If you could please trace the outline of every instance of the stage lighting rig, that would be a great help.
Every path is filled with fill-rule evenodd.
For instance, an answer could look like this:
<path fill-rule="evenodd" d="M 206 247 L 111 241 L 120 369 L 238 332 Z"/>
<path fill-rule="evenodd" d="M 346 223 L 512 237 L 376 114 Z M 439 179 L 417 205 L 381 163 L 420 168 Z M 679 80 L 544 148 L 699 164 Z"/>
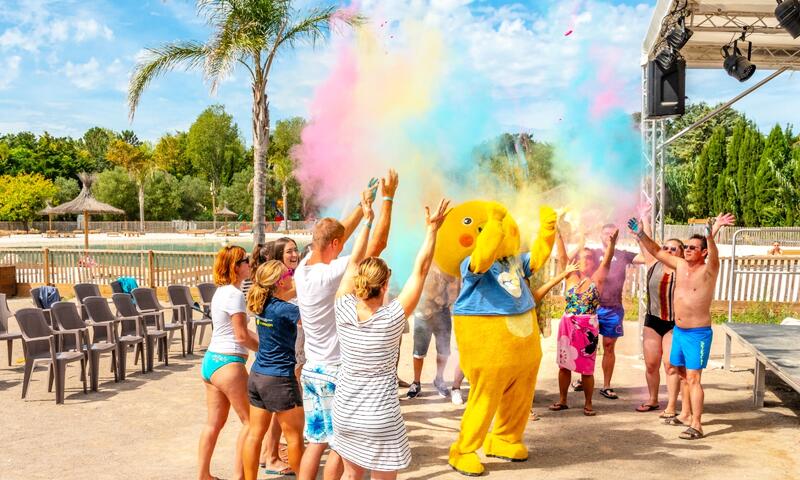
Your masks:
<path fill-rule="evenodd" d="M 781 26 L 791 35 L 794 40 L 800 37 L 800 1 L 796 0 L 776 0 L 778 4 L 774 12 L 776 18 Z"/>

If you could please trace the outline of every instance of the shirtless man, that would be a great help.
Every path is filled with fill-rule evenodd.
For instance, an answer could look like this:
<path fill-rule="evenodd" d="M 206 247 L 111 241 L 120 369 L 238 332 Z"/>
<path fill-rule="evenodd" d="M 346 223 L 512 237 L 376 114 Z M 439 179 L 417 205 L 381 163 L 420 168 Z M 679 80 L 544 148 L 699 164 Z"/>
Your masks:
<path fill-rule="evenodd" d="M 643 232 L 640 222 L 633 218 L 629 220 L 628 226 L 637 237 L 641 247 L 676 272 L 675 284 L 674 307 L 676 325 L 673 331 L 673 339 L 669 362 L 678 369 L 678 375 L 688 383 L 689 398 L 683 400 L 690 402 L 692 409 L 691 426 L 680 434 L 680 438 L 690 440 L 704 438 L 701 422 L 704 399 L 704 393 L 701 383 L 702 370 L 707 366 L 713 335 L 711 327 L 710 307 L 719 270 L 719 253 L 714 238 L 722 226 L 734 225 L 735 217 L 731 214 L 721 214 L 714 219 L 710 219 L 706 229 L 706 236 L 694 235 L 687 241 L 684 258 L 672 256 L 667 252 L 660 249 L 658 245 Z"/>

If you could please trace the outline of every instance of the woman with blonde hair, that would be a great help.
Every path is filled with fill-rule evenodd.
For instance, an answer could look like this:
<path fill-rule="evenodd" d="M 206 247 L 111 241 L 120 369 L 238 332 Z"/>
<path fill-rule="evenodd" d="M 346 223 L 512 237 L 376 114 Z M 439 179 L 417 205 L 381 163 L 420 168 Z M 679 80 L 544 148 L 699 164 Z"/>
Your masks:
<path fill-rule="evenodd" d="M 375 257 L 364 258 L 373 216 L 371 204 L 361 201 L 366 223 L 357 239 L 344 276 L 336 295 L 335 309 L 336 325 L 340 343 L 342 364 L 339 371 L 333 405 L 333 449 L 342 457 L 344 464 L 344 480 L 361 479 L 365 471 L 370 471 L 372 479 L 395 479 L 398 470 L 408 467 L 411 459 L 409 444 L 397 394 L 397 360 L 399 353 L 399 346 L 406 319 L 415 309 L 432 262 L 437 232 L 443 222 L 449 202 L 443 199 L 433 215 L 425 208 L 426 235 L 411 274 L 397 298 L 386 305 L 382 302 L 388 290 L 391 271 L 382 259 Z"/>
<path fill-rule="evenodd" d="M 253 285 L 247 297 L 247 308 L 257 315 L 256 321 L 259 340 L 258 352 L 249 377 L 248 390 L 250 401 L 250 424 L 244 447 L 245 478 L 249 480 L 257 478 L 261 445 L 274 414 L 287 440 L 289 463 L 294 471 L 298 471 L 303 452 L 303 436 L 304 417 L 302 397 L 294 370 L 295 364 L 295 344 L 300 313 L 297 306 L 288 302 L 294 295 L 294 288 L 288 268 L 280 261 L 270 260 L 260 266 L 253 278 Z"/>
<path fill-rule="evenodd" d="M 199 445 L 199 480 L 216 480 L 210 473 L 211 458 L 220 432 L 226 423 L 230 408 L 233 407 L 243 425 L 238 437 L 234 462 L 236 479 L 243 479 L 242 448 L 247 431 L 249 416 L 247 393 L 247 371 L 245 366 L 248 356 L 248 350 L 258 351 L 258 339 L 253 331 L 248 330 L 245 297 L 241 290 L 242 281 L 250 276 L 249 259 L 244 249 L 238 246 L 226 246 L 217 253 L 213 270 L 215 283 L 218 287 L 211 301 L 211 313 L 213 328 L 211 340 L 202 362 L 201 373 L 205 385 L 208 410 L 207 422 L 201 434 Z"/>

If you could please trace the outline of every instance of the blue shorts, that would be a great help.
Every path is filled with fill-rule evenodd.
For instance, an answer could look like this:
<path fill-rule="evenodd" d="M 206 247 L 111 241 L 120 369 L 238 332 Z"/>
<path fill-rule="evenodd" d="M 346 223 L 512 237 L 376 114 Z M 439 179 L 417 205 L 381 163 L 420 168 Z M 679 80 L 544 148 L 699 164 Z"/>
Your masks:
<path fill-rule="evenodd" d="M 712 327 L 702 327 L 685 329 L 675 326 L 673 330 L 673 336 L 670 357 L 670 362 L 673 366 L 680 367 L 684 367 L 690 370 L 700 370 L 706 368 L 710 352 L 713 335 Z"/>
<path fill-rule="evenodd" d="M 621 305 L 608 307 L 600 306 L 597 311 L 597 316 L 599 324 L 599 332 L 602 337 L 617 338 L 623 336 L 623 329 L 624 309 Z"/>
<path fill-rule="evenodd" d="M 331 443 L 333 436 L 332 407 L 336 387 L 335 383 L 338 372 L 338 366 L 311 366 L 307 363 L 302 369 L 300 381 L 302 392 L 302 404 L 304 409 L 305 419 L 304 435 L 308 442 L 320 444 Z"/>
<path fill-rule="evenodd" d="M 245 358 L 235 355 L 224 354 L 206 351 L 201 366 L 201 377 L 210 384 L 212 375 L 220 368 L 230 363 L 240 363 L 244 365 L 246 362 Z"/>

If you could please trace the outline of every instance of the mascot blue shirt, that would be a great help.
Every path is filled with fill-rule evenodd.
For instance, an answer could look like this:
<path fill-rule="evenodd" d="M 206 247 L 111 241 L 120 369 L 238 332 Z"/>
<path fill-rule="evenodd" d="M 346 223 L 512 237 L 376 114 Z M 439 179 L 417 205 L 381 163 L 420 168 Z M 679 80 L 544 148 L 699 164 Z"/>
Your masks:
<path fill-rule="evenodd" d="M 481 315 L 500 316 L 521 314 L 530 311 L 535 307 L 535 303 L 527 283 L 526 279 L 532 275 L 530 267 L 530 253 L 525 253 L 516 257 L 507 257 L 494 262 L 489 270 L 481 275 L 469 271 L 470 257 L 464 259 L 461 264 L 462 288 L 453 308 L 453 315 Z"/>

